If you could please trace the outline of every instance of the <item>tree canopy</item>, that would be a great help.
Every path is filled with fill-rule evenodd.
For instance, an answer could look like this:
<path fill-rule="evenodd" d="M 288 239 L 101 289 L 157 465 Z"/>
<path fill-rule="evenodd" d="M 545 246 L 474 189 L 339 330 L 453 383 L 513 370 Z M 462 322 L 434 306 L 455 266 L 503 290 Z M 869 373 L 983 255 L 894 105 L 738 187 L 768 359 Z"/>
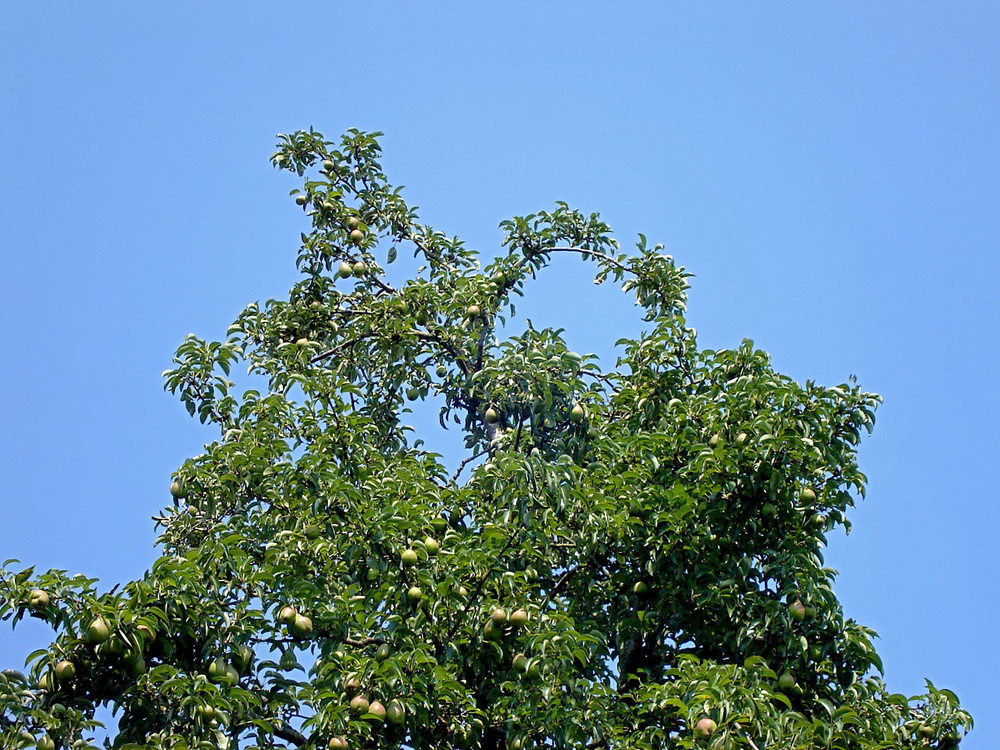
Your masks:
<path fill-rule="evenodd" d="M 934 687 L 913 699 L 893 693 L 884 684 L 871 630 L 844 616 L 822 555 L 827 533 L 850 524 L 846 513 L 866 491 L 855 453 L 881 399 L 852 382 L 830 387 L 783 377 L 749 340 L 735 350 L 702 350 L 684 317 L 689 274 L 641 235 L 634 254 L 623 252 L 605 222 L 565 205 L 504 221 L 502 250 L 490 260 L 423 223 L 382 171 L 378 135 L 352 130 L 335 143 L 312 131 L 280 136 L 273 163 L 304 178 L 294 197 L 311 222 L 295 258 L 302 276 L 286 298 L 247 306 L 220 340 L 184 339 L 164 382 L 194 416 L 218 429 L 218 438 L 177 469 L 169 488 L 173 500 L 157 518 L 160 556 L 141 579 L 102 589 L 95 580 L 6 562 L 0 572 L 0 618 L 15 623 L 30 615 L 51 624 L 55 641 L 30 655 L 27 670 L 0 674 L 0 744 L 6 748 L 87 747 L 98 740 L 98 708 L 111 707 L 116 721 L 104 743 L 115 748 L 597 748 L 953 748 L 973 723 L 952 692 Z M 613 281 L 635 297 L 649 329 L 618 342 L 621 354 L 613 369 L 569 350 L 560 330 L 531 327 L 509 334 L 516 301 L 557 254 L 574 254 L 595 266 L 595 282 Z M 440 427 L 463 435 L 464 455 L 447 459 L 426 449 L 422 434 L 406 424 L 410 404 L 427 399 L 440 404 Z M 419 267 L 398 282 L 385 272 L 401 253 L 413 253 Z"/>

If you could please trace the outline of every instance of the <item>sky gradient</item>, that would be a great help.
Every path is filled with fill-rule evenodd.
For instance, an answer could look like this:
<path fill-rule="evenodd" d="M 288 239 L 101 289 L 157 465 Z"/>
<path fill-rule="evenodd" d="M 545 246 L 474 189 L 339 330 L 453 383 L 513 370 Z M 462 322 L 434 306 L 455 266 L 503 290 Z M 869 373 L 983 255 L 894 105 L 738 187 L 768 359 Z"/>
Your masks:
<path fill-rule="evenodd" d="M 750 337 L 790 376 L 834 385 L 852 376 L 886 399 L 859 459 L 871 482 L 849 537 L 834 534 L 826 561 L 841 572 L 835 587 L 848 615 L 877 630 L 889 687 L 909 695 L 923 691 L 923 678 L 956 691 L 978 723 L 962 750 L 1000 747 L 1000 715 L 996 710 L 1000 584 L 993 550 L 1000 514 L 995 497 L 1000 407 L 995 396 L 1000 314 L 996 291 L 1000 244 L 1000 8 L 987 2 L 697 3 L 443 3 L 152 4 L 51 2 L 0 7 L 0 270 L 0 313 L 6 344 L 0 378 L 1 557 L 101 577 L 107 584 L 139 576 L 154 559 L 152 515 L 168 503 L 169 474 L 210 437 L 163 388 L 159 377 L 187 332 L 218 339 L 246 303 L 283 295 L 295 279 L 294 253 L 307 221 L 288 195 L 296 179 L 269 166 L 276 134 L 312 126 L 334 140 L 349 127 L 384 131 L 384 169 L 428 223 L 490 255 L 497 250 L 500 220 L 565 202 L 606 219 L 625 248 L 642 232 L 694 273 L 688 315 L 703 348 L 733 347 Z M 616 339 L 642 330 L 626 297 L 589 284 L 590 266 L 559 257 L 517 311 L 539 325 L 561 326 L 575 351 L 597 353 L 610 370 Z M 33 623 L 15 632 L 0 626 L 1 666 L 17 666 L 47 632 Z"/>

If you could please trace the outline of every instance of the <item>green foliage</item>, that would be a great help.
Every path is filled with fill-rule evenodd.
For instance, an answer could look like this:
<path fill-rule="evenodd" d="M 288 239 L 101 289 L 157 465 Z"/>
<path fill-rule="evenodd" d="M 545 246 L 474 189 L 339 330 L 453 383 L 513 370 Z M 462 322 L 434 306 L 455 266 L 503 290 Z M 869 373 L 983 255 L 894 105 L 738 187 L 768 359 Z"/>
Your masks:
<path fill-rule="evenodd" d="M 96 735 L 96 707 L 110 705 L 119 721 L 110 746 L 124 748 L 593 748 L 946 748 L 973 725 L 952 693 L 934 688 L 913 699 L 887 692 L 870 630 L 844 617 L 821 553 L 829 530 L 849 524 L 845 514 L 865 489 L 855 447 L 872 425 L 879 398 L 853 385 L 797 384 L 773 370 L 768 356 L 746 341 L 736 350 L 701 351 L 684 317 L 688 273 L 641 237 L 635 254 L 623 254 L 604 222 L 558 203 L 556 209 L 502 222 L 504 253 L 485 266 L 461 241 L 423 225 L 380 169 L 377 136 L 351 130 L 338 145 L 311 131 L 282 136 L 273 163 L 306 178 L 295 200 L 313 223 L 296 256 L 303 276 L 286 299 L 247 306 L 222 341 L 184 340 L 165 385 L 220 436 L 172 477 L 172 503 L 160 516 L 162 555 L 144 577 L 100 594 L 93 579 L 2 567 L 0 619 L 36 617 L 53 626 L 55 642 L 29 656 L 29 671 L 0 674 L 0 743 L 4 747 L 80 747 Z M 612 372 L 567 349 L 561 331 L 534 328 L 500 339 L 513 304 L 556 253 L 574 253 L 595 264 L 597 282 L 613 279 L 642 306 L 650 331 L 618 342 L 623 353 Z M 467 451 L 454 473 L 404 424 L 409 402 L 429 398 L 440 403 L 440 426 L 461 431 Z M 401 251 L 414 252 L 420 270 L 394 286 L 385 271 Z M 247 365 L 248 378 L 229 380 L 236 363 Z"/>

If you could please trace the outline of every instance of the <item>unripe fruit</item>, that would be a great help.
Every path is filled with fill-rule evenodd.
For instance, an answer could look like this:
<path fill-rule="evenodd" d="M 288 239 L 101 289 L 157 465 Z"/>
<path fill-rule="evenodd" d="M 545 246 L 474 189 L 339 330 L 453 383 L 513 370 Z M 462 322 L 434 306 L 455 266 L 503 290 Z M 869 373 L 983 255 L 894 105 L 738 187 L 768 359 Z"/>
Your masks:
<path fill-rule="evenodd" d="M 126 661 L 126 668 L 129 675 L 134 678 L 138 678 L 146 672 L 147 666 L 145 660 L 141 654 L 135 654 L 128 657 Z M 235 676 L 233 680 L 233 685 L 238 679 L 238 674 L 235 673 L 235 669 L 230 666 L 229 668 Z M 227 670 L 227 676 L 230 674 Z"/>
<path fill-rule="evenodd" d="M 305 194 L 298 194 L 295 199 L 296 204 L 300 206 L 304 206 L 308 201 L 308 196 Z"/>
<path fill-rule="evenodd" d="M 36 746 L 37 750 L 55 750 L 56 746 L 54 741 L 47 733 L 38 740 Z"/>
<path fill-rule="evenodd" d="M 238 682 L 239 676 L 235 669 L 223 659 L 219 657 L 209 664 L 208 671 L 209 681 L 219 684 L 234 685 Z"/>
<path fill-rule="evenodd" d="M 825 527 L 826 523 L 826 516 L 817 513 L 812 515 L 809 520 L 811 526 L 817 529 L 821 529 Z"/>
<path fill-rule="evenodd" d="M 526 623 L 528 619 L 528 614 L 526 610 L 522 608 L 520 608 L 511 613 L 509 620 L 510 624 L 515 627 L 523 627 Z"/>
<path fill-rule="evenodd" d="M 443 516 L 437 516 L 432 519 L 430 523 L 432 528 L 437 532 L 444 532 L 448 527 L 448 519 Z"/>
<path fill-rule="evenodd" d="M 115 656 L 120 656 L 125 651 L 125 644 L 122 638 L 117 635 L 112 635 L 105 645 L 104 650 L 108 653 Z"/>
<path fill-rule="evenodd" d="M 417 586 L 413 586 L 408 590 L 407 595 L 410 601 L 414 603 L 418 603 L 423 597 L 423 593 L 421 589 Z"/>
<path fill-rule="evenodd" d="M 355 216 L 350 216 L 346 221 L 346 225 L 349 231 L 358 230 L 360 226 L 360 222 L 359 218 Z"/>
<path fill-rule="evenodd" d="M 246 645 L 242 645 L 237 648 L 232 657 L 232 662 L 234 666 L 241 675 L 245 675 L 248 672 L 253 660 L 254 654 L 253 650 Z"/>
<path fill-rule="evenodd" d="M 813 504 L 816 500 L 816 494 L 814 490 L 810 488 L 805 488 L 800 491 L 799 496 L 800 501 L 806 504 Z"/>
<path fill-rule="evenodd" d="M 500 419 L 500 415 L 494 408 L 490 407 L 485 412 L 484 419 L 487 424 L 494 424 L 498 423 Z"/>
<path fill-rule="evenodd" d="M 216 709 L 210 704 L 200 703 L 196 708 L 196 713 L 199 718 L 207 722 L 213 720 L 216 715 Z"/>
<path fill-rule="evenodd" d="M 709 738 L 717 729 L 717 725 L 715 721 L 710 718 L 706 717 L 699 720 L 694 727 L 694 733 L 696 737 L 703 739 Z"/>
<path fill-rule="evenodd" d="M 37 611 L 43 609 L 49 605 L 51 600 L 49 594 L 43 590 L 39 589 L 35 589 L 30 592 L 28 599 L 28 605 L 32 610 Z"/>
<path fill-rule="evenodd" d="M 378 661 L 384 661 L 390 657 L 391 653 L 391 648 L 388 643 L 383 643 L 378 646 L 376 653 L 376 657 Z"/>
<path fill-rule="evenodd" d="M 932 738 L 935 734 L 935 729 L 933 726 L 926 724 L 921 724 L 918 729 L 918 732 L 921 737 L 928 738 Z"/>
<path fill-rule="evenodd" d="M 386 708 L 386 717 L 389 723 L 396 725 L 402 725 L 405 719 L 405 711 L 401 703 L 396 700 L 391 700 Z"/>
<path fill-rule="evenodd" d="M 56 680 L 61 682 L 70 681 L 76 677 L 76 669 L 72 662 L 65 660 L 61 660 L 54 666 L 54 673 Z"/>
<path fill-rule="evenodd" d="M 297 610 L 292 605 L 284 605 L 279 611 L 277 617 L 278 622 L 291 625 L 295 620 L 298 614 Z"/>
<path fill-rule="evenodd" d="M 481 308 L 477 305 L 474 304 L 467 307 L 466 314 L 468 318 L 474 318 L 478 317 L 481 313 Z"/>
<path fill-rule="evenodd" d="M 85 634 L 85 640 L 91 645 L 99 645 L 105 643 L 110 637 L 110 628 L 102 617 L 98 617 L 93 620 L 88 627 Z"/>
<path fill-rule="evenodd" d="M 436 369 L 436 373 L 437 377 L 442 378 L 446 377 L 448 373 L 447 368 L 443 365 L 439 365 Z"/>
<path fill-rule="evenodd" d="M 497 641 L 501 639 L 503 632 L 503 627 L 492 619 L 487 621 L 484 627 L 484 637 L 488 640 Z"/>
<path fill-rule="evenodd" d="M 777 508 L 773 504 L 769 503 L 765 503 L 762 507 L 761 512 L 762 516 L 766 519 L 774 519 L 777 515 Z"/>
<path fill-rule="evenodd" d="M 290 671 L 299 667 L 295 651 L 294 649 L 290 648 L 283 652 L 278 662 L 278 670 Z"/>
<path fill-rule="evenodd" d="M 778 687 L 783 691 L 789 691 L 794 689 L 796 685 L 796 681 L 793 675 L 785 671 L 778 679 Z"/>
<path fill-rule="evenodd" d="M 386 717 L 386 709 L 382 703 L 376 700 L 371 702 L 368 708 L 368 713 L 372 714 L 378 717 L 379 719 L 384 721 Z"/>
<path fill-rule="evenodd" d="M 805 619 L 806 613 L 805 605 L 801 601 L 797 600 L 788 606 L 789 615 L 796 621 L 801 621 Z"/>
<path fill-rule="evenodd" d="M 176 480 L 174 480 L 171 484 L 169 489 L 172 496 L 177 499 L 183 499 L 186 494 L 185 489 L 182 483 Z"/>
<path fill-rule="evenodd" d="M 570 413 L 570 421 L 577 423 L 583 421 L 586 416 L 585 408 L 581 404 L 577 403 L 573 407 Z"/>
<path fill-rule="evenodd" d="M 528 660 L 525 654 L 521 653 L 517 653 L 513 658 L 512 663 L 513 667 L 519 671 L 523 672 L 527 669 L 528 665 Z"/>
<path fill-rule="evenodd" d="M 648 585 L 642 581 L 638 581 L 633 587 L 633 593 L 639 596 L 645 596 L 648 592 Z"/>
<path fill-rule="evenodd" d="M 336 168 L 335 162 L 328 159 L 323 161 L 323 170 L 329 172 L 333 172 Z"/>
<path fill-rule="evenodd" d="M 741 447 L 745 445 L 749 438 L 748 434 L 745 432 L 741 432 L 737 434 L 735 441 L 737 446 Z"/>
<path fill-rule="evenodd" d="M 491 613 L 491 619 L 494 623 L 501 624 L 505 623 L 508 618 L 508 614 L 504 608 L 500 607 L 496 607 Z"/>
<path fill-rule="evenodd" d="M 713 434 L 708 442 L 709 447 L 716 448 L 722 441 L 722 437 L 718 434 Z"/>
<path fill-rule="evenodd" d="M 354 276 L 358 277 L 362 277 L 367 273 L 368 269 L 367 265 L 363 262 L 359 261 L 352 266 L 352 272 Z"/>
<path fill-rule="evenodd" d="M 364 233 L 359 229 L 352 229 L 349 235 L 349 238 L 352 243 L 356 245 L 360 244 L 364 239 Z"/>
<path fill-rule="evenodd" d="M 352 275 L 353 271 L 353 265 L 343 260 L 340 265 L 338 269 L 338 273 L 341 278 L 346 278 Z"/>
<path fill-rule="evenodd" d="M 348 744 L 345 738 L 341 736 L 336 736 L 331 738 L 328 746 L 330 750 L 347 750 Z"/>
<path fill-rule="evenodd" d="M 529 662 L 526 672 L 527 677 L 531 679 L 539 679 L 541 676 L 541 665 L 537 660 Z"/>
<path fill-rule="evenodd" d="M 405 392 L 406 398 L 411 401 L 419 399 L 420 394 L 420 390 L 416 387 L 409 387 Z"/>
<path fill-rule="evenodd" d="M 345 691 L 349 694 L 353 695 L 359 691 L 361 686 L 360 680 L 357 676 L 352 674 L 346 680 L 344 684 Z"/>
<path fill-rule="evenodd" d="M 425 548 L 429 556 L 436 556 L 440 550 L 440 543 L 435 539 L 431 537 L 427 537 L 424 542 Z"/>
<path fill-rule="evenodd" d="M 294 637 L 299 638 L 304 638 L 310 636 L 313 630 L 313 624 L 311 618 L 301 614 L 297 614 L 294 619 L 289 625 L 289 630 Z"/>
<path fill-rule="evenodd" d="M 412 549 L 405 549 L 401 555 L 401 561 L 404 566 L 408 567 L 412 567 L 417 564 L 419 559 L 416 551 Z"/>
<path fill-rule="evenodd" d="M 296 344 L 301 347 L 307 346 L 310 343 L 308 338 L 304 337 L 300 337 L 302 338 L 297 339 Z"/>
<path fill-rule="evenodd" d="M 362 695 L 357 695 L 350 701 L 350 707 L 353 712 L 357 714 L 364 714 L 368 712 L 370 704 L 366 696 Z"/>

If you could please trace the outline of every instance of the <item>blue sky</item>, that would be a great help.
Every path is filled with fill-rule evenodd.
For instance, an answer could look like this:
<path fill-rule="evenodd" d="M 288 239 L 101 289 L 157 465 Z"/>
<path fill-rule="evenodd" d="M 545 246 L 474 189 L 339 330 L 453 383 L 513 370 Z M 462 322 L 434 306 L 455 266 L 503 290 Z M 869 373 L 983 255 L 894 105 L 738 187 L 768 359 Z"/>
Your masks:
<path fill-rule="evenodd" d="M 877 629 L 890 687 L 910 695 L 923 690 L 923 677 L 956 691 L 979 722 L 963 749 L 1000 746 L 1000 721 L 994 708 L 1000 659 L 995 644 L 1000 592 L 993 550 L 1000 514 L 995 498 L 1000 408 L 995 395 L 1000 315 L 995 291 L 1000 245 L 1000 8 L 987 2 L 695 3 L 316 3 L 52 3 L 0 7 L 0 270 L 0 320 L 7 341 L 0 381 L 1 557 L 119 580 L 139 576 L 154 558 L 152 515 L 168 502 L 169 473 L 210 438 L 161 387 L 160 376 L 186 332 L 217 338 L 247 302 L 283 294 L 295 279 L 293 257 L 305 219 L 287 195 L 295 182 L 268 165 L 277 133 L 313 126 L 333 139 L 349 127 L 384 131 L 385 169 L 429 223 L 490 254 L 497 246 L 499 220 L 564 201 L 603 216 L 626 246 L 642 231 L 694 273 L 689 318 L 705 347 L 730 347 L 750 337 L 791 377 L 836 384 L 852 375 L 885 398 L 874 435 L 862 446 L 861 462 L 870 479 L 869 498 L 853 513 L 854 533 L 833 538 L 828 555 L 847 614 Z M 626 299 L 588 284 L 589 267 L 560 258 L 519 311 L 537 323 L 563 326 L 574 349 L 597 352 L 611 367 L 614 341 L 641 328 Z M 16 666 L 45 631 L 0 629 L 0 663 Z"/>

